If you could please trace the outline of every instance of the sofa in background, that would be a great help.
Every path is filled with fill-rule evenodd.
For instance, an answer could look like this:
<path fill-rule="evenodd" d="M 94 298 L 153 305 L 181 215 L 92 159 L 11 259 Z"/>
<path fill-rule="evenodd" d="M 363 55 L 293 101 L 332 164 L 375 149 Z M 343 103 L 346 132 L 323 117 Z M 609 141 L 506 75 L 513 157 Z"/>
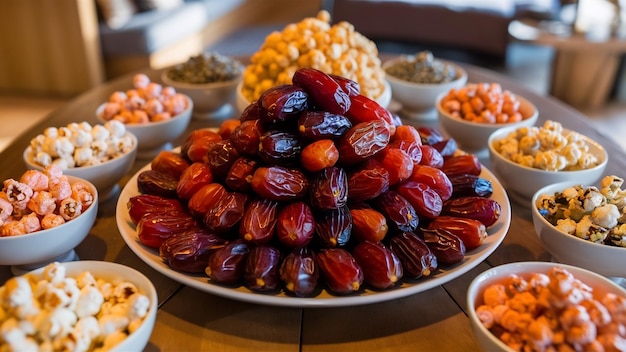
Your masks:
<path fill-rule="evenodd" d="M 501 58 L 505 58 L 507 47 L 509 43 L 508 26 L 513 19 L 525 16 L 542 16 L 549 17 L 557 15 L 560 4 L 558 0 L 402 0 L 329 0 L 327 5 L 331 8 L 333 22 L 346 21 L 353 23 L 356 30 L 374 40 L 398 41 L 440 46 L 466 50 Z"/>

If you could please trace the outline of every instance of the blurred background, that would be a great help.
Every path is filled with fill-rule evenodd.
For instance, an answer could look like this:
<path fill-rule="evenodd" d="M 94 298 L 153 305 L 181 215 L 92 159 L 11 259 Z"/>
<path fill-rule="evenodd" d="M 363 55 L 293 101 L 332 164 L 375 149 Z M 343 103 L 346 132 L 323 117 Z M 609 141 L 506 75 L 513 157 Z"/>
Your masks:
<path fill-rule="evenodd" d="M 612 138 L 619 142 L 626 129 L 626 114 L 623 59 L 626 43 L 623 39 L 623 13 L 620 1 L 590 0 L 297 0 L 2 0 L 0 4 L 0 121 L 0 149 L 50 112 L 74 97 L 109 80 L 147 67 L 159 69 L 181 62 L 203 51 L 214 51 L 226 55 L 245 57 L 256 51 L 269 33 L 316 14 L 322 9 L 329 11 L 333 23 L 347 21 L 353 24 L 356 30 L 374 41 L 381 53 L 408 54 L 429 50 L 439 57 L 488 68 L 512 78 L 538 94 L 551 95 L 584 113 Z"/>

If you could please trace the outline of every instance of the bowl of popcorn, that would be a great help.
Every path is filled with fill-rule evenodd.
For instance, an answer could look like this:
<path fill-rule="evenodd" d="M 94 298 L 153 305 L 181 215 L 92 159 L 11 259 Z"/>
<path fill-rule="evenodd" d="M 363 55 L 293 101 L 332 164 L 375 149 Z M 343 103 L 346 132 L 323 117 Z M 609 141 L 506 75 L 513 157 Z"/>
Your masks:
<path fill-rule="evenodd" d="M 227 118 L 234 112 L 231 103 L 234 103 L 237 85 L 241 81 L 243 66 L 239 61 L 227 56 L 212 52 L 208 52 L 191 57 L 186 61 L 163 70 L 161 79 L 165 85 L 173 87 L 179 92 L 190 97 L 193 102 L 193 118 L 200 120 L 215 118 Z"/>
<path fill-rule="evenodd" d="M 280 31 L 274 31 L 267 36 L 261 46 L 250 58 L 250 63 L 245 67 L 242 78 L 237 89 L 236 105 L 240 112 L 256 100 L 270 87 L 286 84 L 292 84 L 292 76 L 298 68 L 309 67 L 317 69 L 329 74 L 346 78 L 357 83 L 361 94 L 377 102 L 384 107 L 388 107 L 391 101 L 391 88 L 386 80 L 376 44 L 365 36 L 355 30 L 354 26 L 345 20 L 331 26 L 329 11 L 322 10 L 314 17 L 307 17 L 296 23 L 289 24 Z"/>
<path fill-rule="evenodd" d="M 435 107 L 438 96 L 442 93 L 464 86 L 467 81 L 467 72 L 457 64 L 436 58 L 430 51 L 423 51 L 413 55 L 403 55 L 387 61 L 382 66 L 392 90 L 392 98 L 402 105 L 399 114 L 405 118 L 420 120 L 437 120 L 437 111 Z"/>
<path fill-rule="evenodd" d="M 2 197 L 0 197 L 0 265 L 10 265 L 14 274 L 20 274 L 40 267 L 55 261 L 70 261 L 78 259 L 74 249 L 89 233 L 95 221 L 98 209 L 98 193 L 96 187 L 88 181 L 77 177 L 65 175 L 57 165 L 51 165 L 42 170 L 29 170 L 16 179 L 11 178 L 3 181 Z"/>
<path fill-rule="evenodd" d="M 138 74 L 133 77 L 132 88 L 126 91 L 117 91 L 112 93 L 107 101 L 98 106 L 95 113 L 97 118 L 103 123 L 112 120 L 117 120 L 125 124 L 127 130 L 137 138 L 138 144 L 137 157 L 143 159 L 154 157 L 159 151 L 173 148 L 172 142 L 183 134 L 188 126 L 192 116 L 193 102 L 189 96 L 177 92 L 175 88 L 150 81 L 149 77 L 143 74 Z"/>
<path fill-rule="evenodd" d="M 100 201 L 106 201 L 119 192 L 120 188 L 118 183 L 131 169 L 136 157 L 138 141 L 136 137 L 131 133 L 127 131 L 124 124 L 116 120 L 110 120 L 103 124 L 92 125 L 86 122 L 72 123 L 62 127 L 49 127 L 30 141 L 30 145 L 24 150 L 23 157 L 27 168 L 43 171 L 47 166 L 56 165 L 62 169 L 65 175 L 69 175 L 88 180 L 97 188 Z"/>
<path fill-rule="evenodd" d="M 533 197 L 531 211 L 535 230 L 543 245 L 556 262 L 577 266 L 608 277 L 626 277 L 626 221 L 623 216 L 626 203 L 626 190 L 623 186 L 624 179 L 613 174 L 602 178 L 599 185 L 585 185 L 573 180 L 568 182 L 555 184 L 539 189 Z"/>
<path fill-rule="evenodd" d="M 471 283 L 467 292 L 467 311 L 475 338 L 483 351 L 581 351 L 586 350 L 615 351 L 622 350 L 626 332 L 623 328 L 626 321 L 624 313 L 626 305 L 626 290 L 614 282 L 589 270 L 569 265 L 547 262 L 517 262 L 493 267 L 479 274 Z"/>
<path fill-rule="evenodd" d="M 534 126 L 538 118 L 538 110 L 534 104 L 522 97 L 502 88 L 499 83 L 470 83 L 460 88 L 451 90 L 443 93 L 438 97 L 436 105 L 441 126 L 448 135 L 456 140 L 460 148 L 468 152 L 476 153 L 487 152 L 487 141 L 490 134 L 501 128 L 510 127 Z"/>
<path fill-rule="evenodd" d="M 489 154 L 491 169 L 507 190 L 510 197 L 523 204 L 528 204 L 537 190 L 551 184 L 571 181 L 583 184 L 594 184 L 602 177 L 608 161 L 608 155 L 606 151 L 600 144 L 588 137 L 577 132 L 566 129 L 558 121 L 546 120 L 542 126 L 520 127 L 509 127 L 500 129 L 492 133 L 488 138 Z"/>
<path fill-rule="evenodd" d="M 148 343 L 154 327 L 158 306 L 158 299 L 155 287 L 150 280 L 137 270 L 120 264 L 100 261 L 80 261 L 67 263 L 54 262 L 36 270 L 8 279 L 0 289 L 3 298 L 0 302 L 0 310 L 4 312 L 3 321 L 13 321 L 15 324 L 4 324 L 2 344 L 7 350 L 18 351 L 142 351 Z"/>

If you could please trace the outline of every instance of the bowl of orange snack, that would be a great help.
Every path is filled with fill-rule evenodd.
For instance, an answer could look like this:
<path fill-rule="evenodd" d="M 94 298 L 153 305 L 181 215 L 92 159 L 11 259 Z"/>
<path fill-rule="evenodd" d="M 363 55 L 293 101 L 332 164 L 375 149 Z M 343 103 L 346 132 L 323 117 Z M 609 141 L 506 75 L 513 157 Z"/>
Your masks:
<path fill-rule="evenodd" d="M 479 274 L 471 283 L 467 292 L 467 311 L 473 332 L 481 351 L 623 351 L 626 336 L 624 326 L 626 322 L 626 290 L 617 283 L 591 271 L 574 266 L 549 262 L 517 262 L 493 267 Z"/>
<path fill-rule="evenodd" d="M 236 104 L 238 109 L 242 111 L 261 96 L 264 91 L 273 86 L 292 83 L 292 78 L 297 69 L 304 67 L 311 67 L 330 74 L 350 79 L 359 85 L 361 94 L 377 102 L 385 108 L 390 104 L 392 94 L 390 85 L 386 80 L 376 44 L 356 30 L 353 25 L 345 20 L 331 26 L 329 11 L 323 10 L 314 17 L 307 17 L 296 23 L 287 24 L 281 31 L 274 31 L 267 36 L 261 46 L 250 58 L 250 63 L 244 69 L 242 79 L 237 88 Z"/>
<path fill-rule="evenodd" d="M 55 261 L 71 261 L 77 259 L 74 248 L 83 241 L 90 231 L 95 221 L 98 210 L 98 193 L 95 186 L 87 180 L 67 175 L 57 165 L 51 165 L 42 170 L 29 170 L 18 177 L 4 180 L 0 198 L 0 265 L 10 265 L 13 273 L 17 275 L 40 267 Z"/>
<path fill-rule="evenodd" d="M 448 135 L 456 140 L 460 148 L 468 152 L 476 153 L 487 150 L 489 136 L 495 131 L 504 127 L 514 127 L 533 126 L 538 118 L 538 111 L 535 105 L 523 97 L 503 88 L 499 83 L 491 83 L 482 82 L 478 83 L 469 83 L 458 89 L 453 89 L 438 96 L 436 105 L 441 125 L 443 129 Z"/>
<path fill-rule="evenodd" d="M 193 101 L 187 95 L 177 92 L 173 86 L 165 86 L 151 80 L 145 74 L 138 74 L 133 77 L 132 86 L 129 90 L 112 92 L 107 101 L 96 108 L 96 117 L 103 123 L 114 119 L 124 123 L 127 131 L 131 133 L 137 138 L 138 144 L 137 157 L 142 159 L 154 157 L 159 151 L 173 148 L 171 142 L 184 133 L 192 117 Z"/>

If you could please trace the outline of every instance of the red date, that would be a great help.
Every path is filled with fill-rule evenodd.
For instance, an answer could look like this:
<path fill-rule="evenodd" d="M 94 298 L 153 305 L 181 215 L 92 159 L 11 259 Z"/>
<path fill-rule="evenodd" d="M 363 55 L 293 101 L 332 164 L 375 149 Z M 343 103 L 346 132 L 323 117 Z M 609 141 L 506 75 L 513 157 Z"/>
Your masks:
<path fill-rule="evenodd" d="M 326 249 L 322 249 L 316 256 L 321 275 L 329 289 L 336 294 L 345 295 L 353 293 L 359 290 L 364 280 L 363 271 L 354 258 L 347 250 L 340 248 L 330 248 Z"/>
<path fill-rule="evenodd" d="M 278 202 L 265 199 L 253 199 L 247 204 L 241 221 L 239 227 L 239 234 L 241 238 L 248 242 L 258 245 L 266 244 L 272 239 L 275 232 Z"/>
<path fill-rule="evenodd" d="M 434 218 L 440 215 L 443 207 L 443 202 L 438 193 L 434 191 L 431 187 L 423 183 L 412 181 L 408 181 L 399 185 L 396 189 L 398 193 L 409 201 L 414 208 L 418 216 L 430 219 Z"/>
<path fill-rule="evenodd" d="M 441 215 L 453 216 L 472 219 L 480 221 L 485 227 L 489 227 L 495 223 L 499 219 L 501 212 L 501 207 L 499 203 L 493 199 L 476 196 L 470 196 L 450 199 L 444 203 Z"/>
<path fill-rule="evenodd" d="M 241 240 L 236 240 L 216 249 L 210 254 L 207 267 L 205 269 L 205 273 L 210 277 L 211 281 L 219 284 L 230 285 L 237 283 L 243 276 L 245 269 L 246 260 L 250 250 L 248 244 Z"/>
<path fill-rule="evenodd" d="M 244 284 L 250 289 L 256 291 L 272 291 L 277 289 L 280 283 L 280 272 L 279 274 L 281 256 L 279 250 L 270 246 L 263 245 L 261 246 L 255 246 L 251 248 L 247 257 L 244 272 Z"/>
<path fill-rule="evenodd" d="M 314 105 L 318 106 L 323 110 L 335 114 L 343 115 L 347 112 L 351 105 L 351 97 L 343 89 L 340 84 L 327 74 L 322 71 L 312 68 L 300 68 L 293 74 L 292 81 L 295 86 L 303 88 L 313 100 Z"/>
<path fill-rule="evenodd" d="M 159 248 L 159 255 L 169 266 L 177 270 L 192 273 L 202 273 L 206 268 L 211 251 L 224 245 L 225 241 L 221 237 L 202 229 L 196 229 L 178 234 L 167 239 L 163 242 Z"/>
<path fill-rule="evenodd" d="M 322 209 L 336 209 L 344 206 L 347 201 L 347 193 L 348 183 L 346 174 L 342 168 L 333 167 L 329 167 L 318 172 L 312 177 L 309 189 L 311 205 L 315 208 Z"/>
<path fill-rule="evenodd" d="M 439 216 L 431 221 L 428 226 L 428 229 L 438 231 L 447 231 L 459 237 L 463 242 L 467 250 L 471 250 L 476 248 L 482 244 L 487 237 L 486 227 L 480 221 L 471 219 L 449 216 Z"/>
<path fill-rule="evenodd" d="M 141 172 L 140 172 L 137 178 L 137 184 L 139 192 L 146 194 L 151 194 L 171 198 L 175 198 L 177 195 L 178 179 L 171 175 L 154 170 L 146 170 Z"/>
<path fill-rule="evenodd" d="M 242 218 L 244 213 L 248 195 L 240 192 L 224 192 L 217 200 L 214 207 L 210 209 L 205 215 L 203 220 L 205 225 L 211 230 L 215 231 L 218 234 L 224 234 L 231 230 Z"/>
<path fill-rule="evenodd" d="M 473 154 L 467 154 L 450 157 L 445 159 L 444 163 L 441 169 L 446 175 L 451 176 L 459 175 L 463 174 L 480 175 L 482 169 L 482 165 L 479 160 L 477 156 Z"/>
<path fill-rule="evenodd" d="M 165 213 L 145 213 L 138 222 L 136 228 L 138 239 L 146 246 L 158 249 L 165 240 L 175 235 L 198 227 L 199 226 L 195 219 L 190 214 L 180 211 L 178 212 L 173 211 Z"/>
<path fill-rule="evenodd" d="M 389 189 L 389 173 L 384 167 L 377 167 L 369 168 L 367 167 L 356 171 L 351 174 L 348 179 L 348 199 L 352 202 L 360 202 L 372 199 L 378 196 Z"/>
<path fill-rule="evenodd" d="M 311 295 L 317 287 L 319 277 L 319 273 L 314 252 L 310 249 L 304 247 L 296 249 L 287 255 L 283 260 L 280 267 L 280 279 L 284 282 L 286 290 L 299 297 L 305 297 Z"/>
<path fill-rule="evenodd" d="M 149 194 L 142 194 L 129 198 L 127 205 L 128 210 L 131 221 L 136 225 L 144 214 L 156 212 L 179 212 L 183 209 L 182 205 L 178 199 L 170 198 Z"/>
<path fill-rule="evenodd" d="M 388 224 L 393 231 L 404 231 L 411 232 L 417 229 L 419 223 L 419 219 L 415 210 L 408 200 L 394 191 L 388 190 L 376 198 L 372 202 L 372 207 L 383 214 L 386 218 Z"/>
<path fill-rule="evenodd" d="M 426 276 L 430 276 L 438 267 L 437 257 L 432 252 L 424 240 L 417 235 L 411 232 L 402 232 L 391 238 L 389 243 L 389 247 L 399 258 L 402 264 L 405 276 L 413 279 L 417 279 Z"/>
<path fill-rule="evenodd" d="M 465 257 L 466 248 L 463 241 L 457 236 L 449 231 L 442 229 L 433 230 L 423 229 L 422 231 L 425 242 L 434 255 L 436 256 L 438 263 L 445 265 L 453 265 L 462 261 Z"/>
<path fill-rule="evenodd" d="M 314 235 L 315 227 L 315 222 L 313 214 L 308 204 L 299 200 L 298 202 L 290 203 L 286 205 L 278 211 L 276 229 L 277 237 L 281 244 L 291 248 L 303 247 L 309 244 Z"/>
<path fill-rule="evenodd" d="M 306 176 L 299 169 L 292 169 L 280 166 L 272 166 L 270 167 L 260 167 L 255 170 L 251 182 L 252 188 L 256 194 L 263 198 L 278 201 L 283 201 L 296 200 L 301 198 L 308 192 L 309 182 Z"/>
<path fill-rule="evenodd" d="M 188 168 L 184 170 L 178 182 L 176 191 L 179 198 L 182 199 L 187 200 L 202 187 L 207 184 L 212 183 L 213 179 L 209 166 L 201 162 L 193 162 Z"/>
<path fill-rule="evenodd" d="M 260 120 L 268 124 L 285 121 L 296 118 L 307 109 L 309 96 L 304 89 L 295 85 L 290 85 L 285 84 L 273 86 L 262 93 L 258 100 Z"/>
<path fill-rule="evenodd" d="M 389 129 L 383 121 L 369 121 L 360 123 L 355 125 L 343 135 L 339 142 L 338 148 L 340 156 L 339 161 L 347 165 L 352 165 L 364 160 L 374 155 L 385 148 L 388 144 L 390 139 L 390 133 Z"/>
<path fill-rule="evenodd" d="M 364 282 L 377 289 L 383 290 L 395 286 L 403 276 L 403 268 L 398 256 L 380 242 L 363 241 L 356 245 L 352 252 L 353 257 L 362 269 L 364 277 Z"/>

